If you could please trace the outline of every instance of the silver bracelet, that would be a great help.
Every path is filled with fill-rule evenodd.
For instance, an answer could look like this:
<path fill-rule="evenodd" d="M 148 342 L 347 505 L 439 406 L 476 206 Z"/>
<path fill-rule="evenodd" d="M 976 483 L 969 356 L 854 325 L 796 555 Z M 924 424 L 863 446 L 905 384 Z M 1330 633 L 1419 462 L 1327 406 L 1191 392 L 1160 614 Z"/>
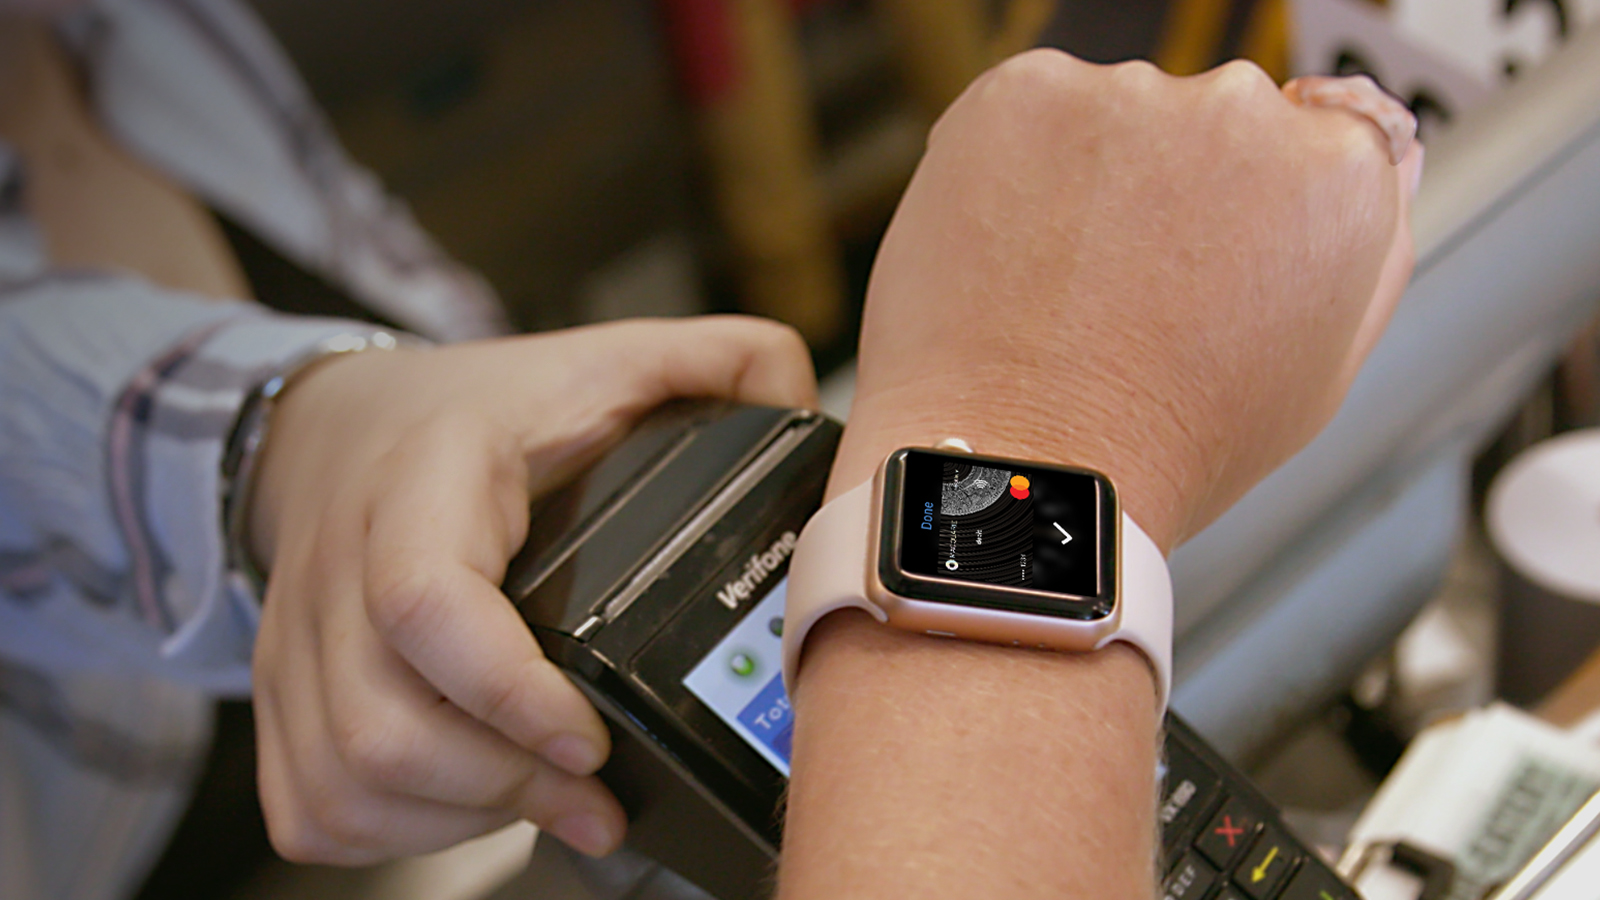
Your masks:
<path fill-rule="evenodd" d="M 242 574 L 260 599 L 264 596 L 266 576 L 257 565 L 248 545 L 248 512 L 261 450 L 267 438 L 275 405 L 287 389 L 302 376 L 331 357 L 371 350 L 392 350 L 407 345 L 425 345 L 422 341 L 380 330 L 365 334 L 343 334 L 328 338 L 293 359 L 246 395 L 224 449 L 221 470 L 221 502 L 227 568 Z"/>

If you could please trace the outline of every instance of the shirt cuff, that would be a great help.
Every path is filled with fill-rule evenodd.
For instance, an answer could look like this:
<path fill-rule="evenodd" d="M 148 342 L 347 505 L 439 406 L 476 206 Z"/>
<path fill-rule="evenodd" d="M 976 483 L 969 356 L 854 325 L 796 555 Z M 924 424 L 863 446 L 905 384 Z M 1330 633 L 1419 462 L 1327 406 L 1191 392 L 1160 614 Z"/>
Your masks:
<path fill-rule="evenodd" d="M 248 668 L 260 611 L 253 588 L 242 574 L 229 568 L 222 516 L 222 458 L 244 397 L 265 380 L 303 359 L 308 350 L 337 335 L 368 335 L 380 329 L 354 322 L 247 314 L 199 327 L 136 374 L 116 404 L 109 435 L 108 459 L 113 506 L 130 554 L 130 570 L 136 603 L 141 616 L 164 635 L 159 652 L 167 664 L 190 671 L 220 691 L 248 691 Z"/>

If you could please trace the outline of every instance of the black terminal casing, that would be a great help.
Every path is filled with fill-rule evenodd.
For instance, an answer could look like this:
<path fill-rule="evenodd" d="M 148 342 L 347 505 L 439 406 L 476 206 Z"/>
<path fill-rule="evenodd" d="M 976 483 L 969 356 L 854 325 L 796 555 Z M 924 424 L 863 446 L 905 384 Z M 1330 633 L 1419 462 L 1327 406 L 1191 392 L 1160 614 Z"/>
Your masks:
<path fill-rule="evenodd" d="M 722 900 L 770 896 L 785 779 L 683 685 L 683 677 L 743 617 L 755 600 L 732 609 L 716 597 L 717 587 L 737 578 L 748 558 L 799 532 L 820 504 L 841 431 L 839 424 L 817 413 L 708 402 L 679 402 L 658 410 L 583 475 L 535 505 L 528 542 L 510 565 L 504 587 L 550 658 L 562 666 L 607 719 L 614 739 L 612 755 L 600 774 L 629 813 L 629 846 L 668 866 Z M 778 582 L 787 572 L 786 557 L 764 586 Z"/>

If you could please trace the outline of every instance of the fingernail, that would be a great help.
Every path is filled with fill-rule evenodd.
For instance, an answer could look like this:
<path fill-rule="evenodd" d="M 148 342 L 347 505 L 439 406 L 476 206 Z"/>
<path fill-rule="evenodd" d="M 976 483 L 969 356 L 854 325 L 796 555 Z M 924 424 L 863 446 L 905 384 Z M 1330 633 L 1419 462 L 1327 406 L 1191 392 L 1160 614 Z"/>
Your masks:
<path fill-rule="evenodd" d="M 601 750 L 594 742 L 574 734 L 562 734 L 548 741 L 540 750 L 540 755 L 549 762 L 572 774 L 584 776 L 594 773 L 604 763 L 604 756 Z"/>
<path fill-rule="evenodd" d="M 620 839 L 600 816 L 588 813 L 579 813 L 559 819 L 549 829 L 555 836 L 574 849 L 589 856 L 598 857 L 609 854 Z"/>

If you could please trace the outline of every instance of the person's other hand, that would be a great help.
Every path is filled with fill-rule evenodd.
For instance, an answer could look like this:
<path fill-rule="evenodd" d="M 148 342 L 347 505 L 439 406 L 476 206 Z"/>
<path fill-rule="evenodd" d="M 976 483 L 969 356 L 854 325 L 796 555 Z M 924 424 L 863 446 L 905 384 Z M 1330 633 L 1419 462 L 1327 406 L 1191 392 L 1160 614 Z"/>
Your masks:
<path fill-rule="evenodd" d="M 250 512 L 253 550 L 271 573 L 253 662 L 261 799 L 274 847 L 291 860 L 356 865 L 445 847 L 519 819 L 529 819 L 584 853 L 605 854 L 619 843 L 626 823 L 620 807 L 594 775 L 609 753 L 607 729 L 586 699 L 544 655 L 499 586 L 507 563 L 526 537 L 530 499 L 570 477 L 641 414 L 674 396 L 715 396 L 780 406 L 815 406 L 815 385 L 806 348 L 793 331 L 769 321 L 720 317 L 631 322 L 419 351 L 372 352 L 333 358 L 294 383 L 277 409 Z"/>
<path fill-rule="evenodd" d="M 1054 51 L 1032 51 L 982 75 L 943 116 L 883 242 L 872 277 L 864 319 L 857 393 L 831 492 L 859 484 L 892 447 L 965 434 L 981 452 L 1076 462 L 1104 470 L 1116 479 L 1128 510 L 1165 550 L 1202 527 L 1311 438 L 1331 417 L 1397 303 L 1413 263 L 1407 204 L 1422 159 L 1415 145 L 1399 167 L 1390 165 L 1387 139 L 1370 121 L 1344 110 L 1295 106 L 1254 64 L 1233 63 L 1193 78 L 1171 78 L 1144 62 L 1099 67 Z"/>

